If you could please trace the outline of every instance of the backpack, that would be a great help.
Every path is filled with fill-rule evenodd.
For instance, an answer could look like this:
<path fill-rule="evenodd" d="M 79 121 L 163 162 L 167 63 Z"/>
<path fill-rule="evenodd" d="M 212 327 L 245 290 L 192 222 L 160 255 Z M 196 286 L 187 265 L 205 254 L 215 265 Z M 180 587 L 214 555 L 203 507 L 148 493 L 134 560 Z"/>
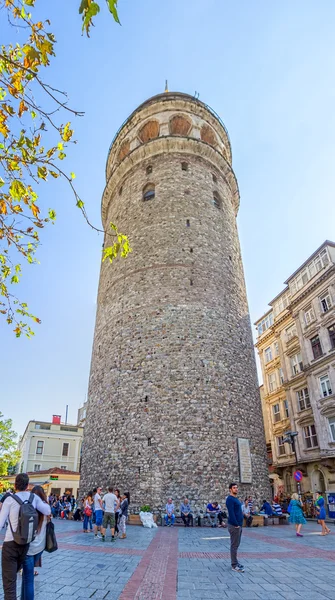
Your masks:
<path fill-rule="evenodd" d="M 14 532 L 9 518 L 10 528 L 15 542 L 20 545 L 29 544 L 36 536 L 38 524 L 38 514 L 32 503 L 34 498 L 34 494 L 30 493 L 29 499 L 22 501 L 15 493 L 11 497 L 20 505 L 18 519 L 18 523 L 16 531 Z"/>

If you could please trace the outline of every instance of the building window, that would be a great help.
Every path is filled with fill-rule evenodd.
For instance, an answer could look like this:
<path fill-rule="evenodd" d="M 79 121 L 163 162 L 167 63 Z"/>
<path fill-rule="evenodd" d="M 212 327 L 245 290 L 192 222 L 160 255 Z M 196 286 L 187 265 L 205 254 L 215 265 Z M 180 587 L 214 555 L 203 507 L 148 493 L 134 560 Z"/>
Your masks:
<path fill-rule="evenodd" d="M 317 273 L 329 264 L 329 259 L 327 249 L 325 249 L 319 254 L 293 279 L 290 283 L 290 288 L 293 295 L 298 291 Z"/>
<path fill-rule="evenodd" d="M 293 325 L 286 329 L 286 341 L 288 342 L 296 336 L 297 336 L 297 331 L 296 326 L 294 323 Z"/>
<path fill-rule="evenodd" d="M 44 442 L 45 441 L 37 441 L 36 454 L 42 455 L 43 454 Z"/>
<path fill-rule="evenodd" d="M 276 342 L 274 343 L 275 355 L 276 356 L 280 355 L 279 354 L 279 344 L 280 343 Z"/>
<path fill-rule="evenodd" d="M 286 398 L 283 402 L 284 410 L 284 414 L 287 419 L 289 416 L 289 408 L 288 401 Z"/>
<path fill-rule="evenodd" d="M 186 162 L 182 162 L 181 165 L 181 169 L 184 171 L 188 171 L 188 163 Z"/>
<path fill-rule="evenodd" d="M 312 448 L 318 447 L 318 441 L 315 426 L 314 424 L 306 426 L 305 426 L 303 430 L 304 432 L 305 445 L 307 449 Z"/>
<path fill-rule="evenodd" d="M 215 174 L 212 174 L 212 178 L 214 183 L 216 184 L 217 182 L 217 178 Z"/>
<path fill-rule="evenodd" d="M 269 327 L 273 325 L 273 313 L 271 312 L 263 318 L 257 326 L 258 334 L 259 336 L 266 331 Z"/>
<path fill-rule="evenodd" d="M 214 192 L 213 195 L 213 200 L 212 200 L 214 207 L 218 208 L 216 209 L 221 209 L 222 203 L 220 196 L 217 192 Z"/>
<path fill-rule="evenodd" d="M 298 411 L 301 411 L 311 407 L 308 389 L 307 387 L 302 389 L 301 389 L 296 392 L 297 397 Z"/>
<path fill-rule="evenodd" d="M 284 378 L 283 369 L 281 368 L 279 368 L 278 371 L 280 384 L 283 384 L 284 382 Z"/>
<path fill-rule="evenodd" d="M 269 394 L 277 389 L 276 379 L 276 375 L 275 372 L 273 372 L 269 374 L 268 376 Z"/>
<path fill-rule="evenodd" d="M 272 410 L 273 408 L 273 421 L 274 423 L 278 423 L 281 419 L 280 410 L 280 406 L 278 402 L 277 404 L 273 405 Z"/>
<path fill-rule="evenodd" d="M 265 361 L 266 363 L 272 360 L 272 351 L 271 347 L 267 347 L 264 352 L 265 356 Z"/>
<path fill-rule="evenodd" d="M 155 185 L 150 183 L 148 183 L 143 189 L 143 195 L 142 197 L 144 201 L 146 201 L 151 200 L 155 198 Z"/>
<path fill-rule="evenodd" d="M 41 465 L 39 464 L 35 464 L 34 467 L 34 472 L 40 471 Z"/>
<path fill-rule="evenodd" d="M 278 455 L 281 456 L 286 454 L 286 452 L 285 445 L 283 436 L 279 436 L 277 437 L 277 441 Z"/>
<path fill-rule="evenodd" d="M 290 300 L 290 296 L 289 291 L 287 291 L 274 303 L 273 307 L 275 316 L 278 316 L 282 311 L 286 309 L 289 304 Z"/>
<path fill-rule="evenodd" d="M 324 376 L 320 377 L 319 382 L 320 380 L 320 384 L 321 392 L 322 397 L 327 397 L 331 395 L 332 395 L 332 389 L 328 374 Z"/>
<path fill-rule="evenodd" d="M 315 319 L 315 315 L 312 307 L 310 306 L 311 307 L 307 308 L 304 314 L 304 317 L 306 325 L 307 326 L 312 323 Z"/>
<path fill-rule="evenodd" d="M 318 335 L 316 335 L 310 340 L 313 353 L 314 359 L 320 358 L 322 355 L 323 354 L 322 351 L 320 340 Z"/>
<path fill-rule="evenodd" d="M 62 455 L 63 457 L 67 457 L 69 453 L 69 443 L 63 443 Z"/>
<path fill-rule="evenodd" d="M 331 349 L 335 349 L 335 324 L 331 325 L 333 326 L 328 327 L 328 329 L 331 345 Z"/>
<path fill-rule="evenodd" d="M 60 469 L 66 470 L 67 468 L 68 467 L 64 465 L 60 467 L 62 468 Z"/>
<path fill-rule="evenodd" d="M 332 303 L 331 298 L 329 293 L 328 292 L 324 294 L 324 295 L 320 297 L 321 309 L 323 313 L 327 313 L 332 306 Z"/>
<path fill-rule="evenodd" d="M 298 374 L 303 371 L 303 366 L 301 353 L 299 353 L 291 357 L 291 362 L 292 376 L 294 376 Z"/>
<path fill-rule="evenodd" d="M 150 165 L 146 167 L 146 173 L 147 175 L 152 173 L 153 169 L 154 168 Z"/>
<path fill-rule="evenodd" d="M 335 442 L 335 417 L 332 417 L 328 418 L 328 420 L 330 429 L 331 437 L 332 441 Z"/>

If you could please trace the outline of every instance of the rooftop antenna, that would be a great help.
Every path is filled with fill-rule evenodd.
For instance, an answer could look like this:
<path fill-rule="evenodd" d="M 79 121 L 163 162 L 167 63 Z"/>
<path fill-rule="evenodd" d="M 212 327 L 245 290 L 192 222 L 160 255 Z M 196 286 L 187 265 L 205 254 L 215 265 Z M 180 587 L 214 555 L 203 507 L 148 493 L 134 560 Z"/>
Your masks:
<path fill-rule="evenodd" d="M 168 80 L 165 80 L 165 91 L 164 89 L 165 93 L 169 92 L 168 85 Z"/>
<path fill-rule="evenodd" d="M 65 425 L 67 424 L 68 414 L 68 405 L 66 405 L 66 410 L 65 421 Z"/>

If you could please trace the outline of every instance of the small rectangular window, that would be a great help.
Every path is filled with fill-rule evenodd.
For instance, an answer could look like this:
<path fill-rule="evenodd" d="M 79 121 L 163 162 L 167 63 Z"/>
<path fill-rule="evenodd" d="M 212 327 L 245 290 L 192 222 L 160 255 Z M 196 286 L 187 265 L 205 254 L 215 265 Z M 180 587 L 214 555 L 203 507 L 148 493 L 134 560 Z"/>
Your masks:
<path fill-rule="evenodd" d="M 269 394 L 277 389 L 276 375 L 275 372 L 273 372 L 268 375 L 268 376 Z"/>
<path fill-rule="evenodd" d="M 320 383 L 321 393 L 322 397 L 327 397 L 332 395 L 332 388 L 329 377 L 330 376 L 326 375 L 319 378 Z"/>
<path fill-rule="evenodd" d="M 215 174 L 212 174 L 212 178 L 214 183 L 216 184 L 217 182 L 217 178 Z"/>
<path fill-rule="evenodd" d="M 67 466 L 63 466 L 65 465 L 61 466 L 61 469 L 66 470 L 67 468 Z"/>
<path fill-rule="evenodd" d="M 307 449 L 318 447 L 318 441 L 315 426 L 316 425 L 312 424 L 305 427 L 304 426 L 303 432 L 304 430 L 305 445 Z"/>
<path fill-rule="evenodd" d="M 335 349 L 335 324 L 334 324 L 329 327 L 328 328 L 329 336 L 331 345 L 331 349 Z"/>
<path fill-rule="evenodd" d="M 188 163 L 186 162 L 182 162 L 181 164 L 181 168 L 183 171 L 187 171 L 188 169 Z"/>
<path fill-rule="evenodd" d="M 308 388 L 304 388 L 296 392 L 297 396 L 298 410 L 299 412 L 311 407 L 309 395 Z"/>
<path fill-rule="evenodd" d="M 294 376 L 298 374 L 303 371 L 302 355 L 299 353 L 291 357 L 291 362 L 292 376 Z"/>
<path fill-rule="evenodd" d="M 44 442 L 45 441 L 38 441 L 37 444 L 36 450 L 36 454 L 42 455 L 43 454 Z"/>
<path fill-rule="evenodd" d="M 280 410 L 280 406 L 278 402 L 277 404 L 273 405 L 273 420 L 275 424 L 281 420 Z"/>
<path fill-rule="evenodd" d="M 328 419 L 331 436 L 332 441 L 335 442 L 335 417 L 332 417 Z"/>
<path fill-rule="evenodd" d="M 286 453 L 285 445 L 283 436 L 278 436 L 277 439 L 277 447 L 279 456 L 285 455 Z"/>
<path fill-rule="evenodd" d="M 306 326 L 307 326 L 312 323 L 315 319 L 315 315 L 312 307 L 307 308 L 304 315 Z"/>
<path fill-rule="evenodd" d="M 286 398 L 283 402 L 284 410 L 285 417 L 288 418 L 289 416 L 289 408 L 288 401 Z"/>
<path fill-rule="evenodd" d="M 152 441 L 151 438 L 148 438 L 148 446 L 151 446 L 152 445 Z"/>
<path fill-rule="evenodd" d="M 320 340 L 318 334 L 310 340 L 313 353 L 314 359 L 320 358 L 323 355 Z"/>
<path fill-rule="evenodd" d="M 63 443 L 62 455 L 63 457 L 67 457 L 69 453 L 69 443 Z"/>
<path fill-rule="evenodd" d="M 41 465 L 39 464 L 35 464 L 34 466 L 34 470 L 35 472 L 40 471 Z"/>
<path fill-rule="evenodd" d="M 323 313 L 325 313 L 329 311 L 332 306 L 332 301 L 329 293 L 328 292 L 321 296 L 320 299 L 321 309 Z"/>
<path fill-rule="evenodd" d="M 272 350 L 270 345 L 269 347 L 264 350 L 265 357 L 265 361 L 266 363 L 271 361 L 272 359 Z"/>

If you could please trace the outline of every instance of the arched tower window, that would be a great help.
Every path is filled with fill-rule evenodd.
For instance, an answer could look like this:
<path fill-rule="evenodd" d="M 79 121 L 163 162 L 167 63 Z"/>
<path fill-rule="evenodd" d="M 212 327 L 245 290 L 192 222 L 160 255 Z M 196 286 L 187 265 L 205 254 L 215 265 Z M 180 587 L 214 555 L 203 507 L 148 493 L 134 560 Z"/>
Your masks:
<path fill-rule="evenodd" d="M 200 136 L 201 136 L 201 140 L 205 142 L 214 147 L 218 146 L 217 145 L 217 139 L 215 133 L 212 128 L 209 125 L 205 124 L 201 127 Z"/>
<path fill-rule="evenodd" d="M 159 125 L 158 121 L 154 120 L 152 120 L 145 123 L 145 124 L 141 129 L 138 135 L 139 135 L 140 140 L 144 143 L 156 138 L 159 136 Z"/>
<path fill-rule="evenodd" d="M 151 200 L 155 198 L 155 185 L 152 183 L 148 183 L 143 189 L 142 198 L 144 201 Z"/>
<path fill-rule="evenodd" d="M 217 209 L 221 209 L 222 205 L 222 203 L 220 195 L 215 191 L 214 193 L 213 191 L 213 201 L 212 199 L 213 204 Z"/>
<path fill-rule="evenodd" d="M 120 163 L 130 151 L 130 144 L 129 140 L 125 140 L 121 145 L 118 154 L 118 160 Z"/>
<path fill-rule="evenodd" d="M 181 115 L 176 115 L 171 118 L 169 125 L 171 135 L 186 136 L 188 135 L 192 126 L 192 123 L 185 117 Z"/>

